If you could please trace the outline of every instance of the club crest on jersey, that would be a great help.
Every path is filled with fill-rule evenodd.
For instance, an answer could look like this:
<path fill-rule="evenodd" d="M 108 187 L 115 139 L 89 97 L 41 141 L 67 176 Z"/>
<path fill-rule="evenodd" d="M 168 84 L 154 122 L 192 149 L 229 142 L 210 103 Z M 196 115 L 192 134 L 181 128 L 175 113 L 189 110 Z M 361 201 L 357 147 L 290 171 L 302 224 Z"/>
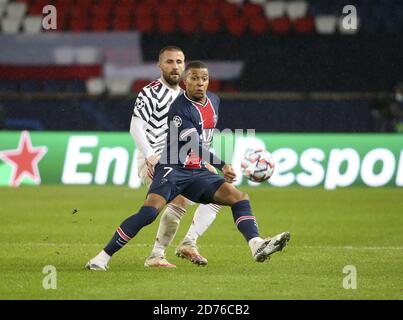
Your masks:
<path fill-rule="evenodd" d="M 145 104 L 144 100 L 140 97 L 138 97 L 135 104 L 135 108 L 138 110 L 141 110 L 145 105 Z"/>
<path fill-rule="evenodd" d="M 180 116 L 176 115 L 173 118 L 173 123 L 176 127 L 180 127 L 182 124 L 182 120 Z"/>

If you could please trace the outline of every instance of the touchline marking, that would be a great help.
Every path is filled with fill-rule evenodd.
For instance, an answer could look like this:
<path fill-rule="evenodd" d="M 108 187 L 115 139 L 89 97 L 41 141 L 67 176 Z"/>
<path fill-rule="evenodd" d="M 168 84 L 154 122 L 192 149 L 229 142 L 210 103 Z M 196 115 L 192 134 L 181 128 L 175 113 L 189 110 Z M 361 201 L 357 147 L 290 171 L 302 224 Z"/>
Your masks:
<path fill-rule="evenodd" d="M 291 244 L 286 248 L 309 249 L 327 249 L 332 250 L 336 249 L 349 250 L 403 250 L 403 246 L 311 246 L 307 245 L 301 246 L 295 246 Z M 78 245 L 83 246 L 94 247 L 92 246 L 101 247 L 106 244 L 96 243 L 58 243 L 36 242 L 13 243 L 5 242 L 1 245 L 16 246 L 22 246 L 53 247 L 68 247 Z M 219 245 L 221 246 L 213 245 L 202 245 L 202 247 L 207 248 L 226 247 L 230 248 L 232 247 L 237 248 L 241 248 L 246 246 L 242 245 Z M 130 246 L 145 247 L 151 247 L 151 243 L 130 243 Z"/>

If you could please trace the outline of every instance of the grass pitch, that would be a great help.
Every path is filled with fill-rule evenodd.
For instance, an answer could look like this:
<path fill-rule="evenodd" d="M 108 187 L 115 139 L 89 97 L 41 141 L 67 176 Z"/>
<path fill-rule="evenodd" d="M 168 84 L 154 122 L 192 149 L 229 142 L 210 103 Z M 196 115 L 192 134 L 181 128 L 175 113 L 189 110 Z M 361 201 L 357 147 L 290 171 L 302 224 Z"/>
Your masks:
<path fill-rule="evenodd" d="M 263 236 L 273 235 L 282 231 L 291 231 L 292 239 L 284 252 L 274 254 L 269 262 L 255 263 L 244 239 L 234 226 L 230 210 L 223 208 L 212 226 L 198 242 L 201 253 L 209 259 L 208 267 L 198 267 L 173 255 L 175 248 L 186 232 L 196 207 L 189 210 L 172 245 L 167 250 L 167 258 L 177 265 L 177 269 L 147 269 L 142 266 L 151 249 L 160 218 L 146 228 L 112 259 L 109 272 L 91 272 L 84 270 L 84 264 L 97 253 L 110 238 L 120 222 L 138 209 L 146 193 L 145 189 L 132 190 L 124 187 L 85 187 L 43 186 L 39 187 L 0 188 L 0 258 L 0 299 L 223 299 L 247 300 L 258 299 L 403 299 L 403 190 L 394 188 L 374 189 L 349 188 L 330 191 L 319 189 L 285 188 L 242 188 L 250 194 L 253 209 Z M 43 289 L 43 267 L 53 265 L 57 272 L 57 289 Z M 343 273 L 343 267 L 353 265 L 357 272 L 357 289 L 343 289 L 343 279 L 350 274 Z"/>

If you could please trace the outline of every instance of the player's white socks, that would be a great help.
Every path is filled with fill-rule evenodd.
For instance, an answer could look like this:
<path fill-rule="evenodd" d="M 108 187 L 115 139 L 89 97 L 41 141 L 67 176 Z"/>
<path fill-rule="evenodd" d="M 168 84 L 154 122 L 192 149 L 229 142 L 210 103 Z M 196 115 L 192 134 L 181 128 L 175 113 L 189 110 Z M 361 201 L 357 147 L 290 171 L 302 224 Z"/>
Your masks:
<path fill-rule="evenodd" d="M 166 249 L 172 241 L 176 233 L 180 223 L 181 218 L 185 214 L 186 210 L 180 207 L 173 204 L 168 204 L 161 217 L 156 239 L 151 255 L 153 256 L 158 255 L 164 255 Z"/>
<path fill-rule="evenodd" d="M 220 205 L 210 204 L 202 204 L 198 206 L 198 207 L 194 215 L 193 221 L 182 243 L 185 244 L 193 244 L 195 245 L 198 238 L 200 236 L 205 232 L 215 219 L 217 214 L 220 209 Z"/>

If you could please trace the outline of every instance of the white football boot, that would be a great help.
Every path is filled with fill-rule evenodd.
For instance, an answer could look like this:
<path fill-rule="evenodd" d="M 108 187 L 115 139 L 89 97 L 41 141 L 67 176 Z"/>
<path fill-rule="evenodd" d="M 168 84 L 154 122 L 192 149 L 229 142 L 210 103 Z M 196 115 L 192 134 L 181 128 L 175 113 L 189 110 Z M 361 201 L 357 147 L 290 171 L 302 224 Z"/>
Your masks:
<path fill-rule="evenodd" d="M 259 262 L 263 262 L 268 259 L 269 259 L 271 254 L 276 253 L 274 252 L 282 251 L 283 249 L 287 244 L 291 237 L 289 232 L 283 232 L 271 238 L 262 239 L 261 243 L 259 244 L 253 254 L 255 261 Z"/>
<path fill-rule="evenodd" d="M 164 255 L 159 256 L 155 255 L 152 255 L 146 259 L 144 263 L 144 266 L 147 267 L 151 267 L 170 268 L 176 268 L 176 265 L 169 262 Z"/>
<path fill-rule="evenodd" d="M 108 266 L 108 262 L 110 258 L 110 257 L 106 252 L 102 250 L 97 256 L 88 261 L 86 265 L 85 264 L 85 269 L 89 270 L 100 271 L 107 271 L 109 267 Z"/>
<path fill-rule="evenodd" d="M 198 250 L 197 246 L 193 244 L 183 244 L 183 243 L 178 246 L 175 253 L 176 255 L 177 256 L 190 261 L 195 264 L 201 266 L 205 266 L 208 264 L 208 260 L 199 253 Z"/>

